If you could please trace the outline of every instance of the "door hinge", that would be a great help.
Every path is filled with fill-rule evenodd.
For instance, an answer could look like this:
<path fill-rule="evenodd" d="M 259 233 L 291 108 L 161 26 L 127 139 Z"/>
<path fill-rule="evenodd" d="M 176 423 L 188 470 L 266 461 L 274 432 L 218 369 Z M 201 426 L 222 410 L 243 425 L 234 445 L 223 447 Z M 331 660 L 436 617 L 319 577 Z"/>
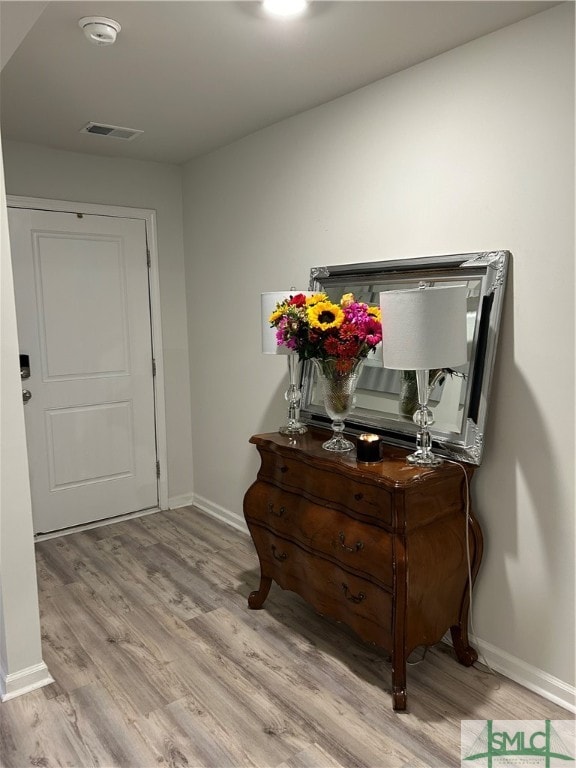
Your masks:
<path fill-rule="evenodd" d="M 151 266 L 151 258 L 150 251 L 147 247 L 146 251 L 147 259 L 147 265 L 149 269 Z"/>
<path fill-rule="evenodd" d="M 156 362 L 154 358 L 152 358 L 152 373 L 153 377 L 156 377 L 156 370 L 157 372 L 156 366 Z"/>
<path fill-rule="evenodd" d="M 156 463 L 156 477 L 159 478 L 160 478 L 160 461 L 157 460 Z"/>

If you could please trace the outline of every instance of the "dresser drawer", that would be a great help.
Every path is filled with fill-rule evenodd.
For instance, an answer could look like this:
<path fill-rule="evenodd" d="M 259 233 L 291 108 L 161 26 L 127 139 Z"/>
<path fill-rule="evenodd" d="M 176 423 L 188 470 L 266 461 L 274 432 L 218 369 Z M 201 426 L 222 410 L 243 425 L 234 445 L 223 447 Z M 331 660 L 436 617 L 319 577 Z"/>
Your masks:
<path fill-rule="evenodd" d="M 346 623 L 363 639 L 386 649 L 391 650 L 392 626 L 392 595 L 374 583 L 350 573 L 332 562 L 311 555 L 296 544 L 255 525 L 251 525 L 251 532 L 259 556 L 263 574 L 272 577 L 282 588 L 298 593 L 320 613 Z"/>
<path fill-rule="evenodd" d="M 370 577 L 391 590 L 393 584 L 393 563 L 392 536 L 379 527 L 358 521 L 335 509 L 320 506 L 300 496 L 280 489 L 268 483 L 258 482 L 247 491 L 245 506 L 246 519 L 255 521 L 288 539 L 296 540 L 306 550 L 320 553 L 345 567 Z"/>
<path fill-rule="evenodd" d="M 259 479 L 264 480 L 296 493 L 300 493 L 311 499 L 315 499 L 372 518 L 379 523 L 388 526 L 392 525 L 392 495 L 387 489 L 372 482 L 349 478 L 337 470 L 321 469 L 317 466 L 312 469 L 308 463 L 262 450 L 261 455 L 262 464 L 258 475 Z"/>

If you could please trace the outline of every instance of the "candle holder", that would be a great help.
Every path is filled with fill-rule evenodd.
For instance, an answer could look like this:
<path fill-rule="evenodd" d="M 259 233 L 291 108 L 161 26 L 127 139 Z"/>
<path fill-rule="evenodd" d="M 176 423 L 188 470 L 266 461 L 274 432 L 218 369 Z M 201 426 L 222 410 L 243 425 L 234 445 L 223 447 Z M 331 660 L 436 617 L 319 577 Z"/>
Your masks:
<path fill-rule="evenodd" d="M 363 433 L 359 435 L 357 442 L 356 457 L 358 462 L 365 463 L 376 463 L 382 460 L 380 452 L 381 446 L 381 441 L 379 435 L 368 433 Z"/>

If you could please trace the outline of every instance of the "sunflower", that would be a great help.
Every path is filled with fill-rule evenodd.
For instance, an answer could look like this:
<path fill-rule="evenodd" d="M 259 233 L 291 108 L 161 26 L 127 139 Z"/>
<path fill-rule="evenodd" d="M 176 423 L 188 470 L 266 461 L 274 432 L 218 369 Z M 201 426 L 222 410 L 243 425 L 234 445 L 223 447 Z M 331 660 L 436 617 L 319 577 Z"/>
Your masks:
<path fill-rule="evenodd" d="M 322 301 L 308 308 L 307 315 L 311 327 L 323 331 L 333 328 L 339 328 L 346 317 L 340 306 L 336 305 L 329 301 Z"/>
<path fill-rule="evenodd" d="M 367 310 L 367 315 L 375 319 L 378 323 L 381 323 L 381 311 L 379 307 L 373 306 L 369 306 Z"/>
<path fill-rule="evenodd" d="M 328 296 L 324 293 L 316 293 L 306 298 L 306 305 L 309 307 L 318 304 L 319 302 L 328 300 Z"/>
<path fill-rule="evenodd" d="M 287 308 L 286 304 L 281 304 L 283 305 L 277 307 L 272 313 L 269 318 L 269 323 L 274 326 L 280 318 L 285 314 Z"/>

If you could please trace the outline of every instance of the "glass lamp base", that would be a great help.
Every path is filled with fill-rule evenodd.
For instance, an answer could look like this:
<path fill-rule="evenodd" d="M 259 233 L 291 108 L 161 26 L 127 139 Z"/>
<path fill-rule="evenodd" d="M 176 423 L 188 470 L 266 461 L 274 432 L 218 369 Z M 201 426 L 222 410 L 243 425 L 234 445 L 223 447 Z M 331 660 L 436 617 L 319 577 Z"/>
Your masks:
<path fill-rule="evenodd" d="M 406 457 L 407 463 L 414 466 L 429 467 L 434 467 L 439 466 L 444 463 L 442 458 L 433 454 L 432 452 L 423 453 L 419 451 L 416 451 Z"/>
<path fill-rule="evenodd" d="M 342 434 L 335 434 L 332 438 L 327 441 L 323 443 L 322 448 L 329 451 L 336 452 L 346 452 L 351 450 L 355 448 L 354 442 L 353 443 L 342 436 Z"/>
<path fill-rule="evenodd" d="M 307 427 L 299 422 L 295 422 L 281 426 L 278 430 L 280 434 L 289 435 L 300 435 L 305 433 L 308 431 Z"/>
<path fill-rule="evenodd" d="M 284 397 L 288 403 L 288 411 L 286 423 L 279 428 L 279 433 L 285 435 L 292 436 L 305 434 L 308 430 L 306 426 L 299 421 L 299 415 L 301 395 L 299 387 L 299 362 L 298 357 L 294 354 L 288 354 L 287 356 L 289 379 L 289 385 Z"/>
<path fill-rule="evenodd" d="M 417 448 L 415 452 L 407 456 L 406 460 L 410 465 L 424 467 L 434 467 L 439 466 L 444 463 L 442 458 L 433 454 L 431 447 L 432 441 L 428 427 L 434 423 L 433 415 L 431 411 L 427 406 L 429 391 L 429 372 L 426 370 L 416 370 L 416 379 L 418 390 L 418 396 L 419 406 L 413 416 L 413 421 L 418 427 L 418 431 L 416 439 L 416 444 Z"/>

